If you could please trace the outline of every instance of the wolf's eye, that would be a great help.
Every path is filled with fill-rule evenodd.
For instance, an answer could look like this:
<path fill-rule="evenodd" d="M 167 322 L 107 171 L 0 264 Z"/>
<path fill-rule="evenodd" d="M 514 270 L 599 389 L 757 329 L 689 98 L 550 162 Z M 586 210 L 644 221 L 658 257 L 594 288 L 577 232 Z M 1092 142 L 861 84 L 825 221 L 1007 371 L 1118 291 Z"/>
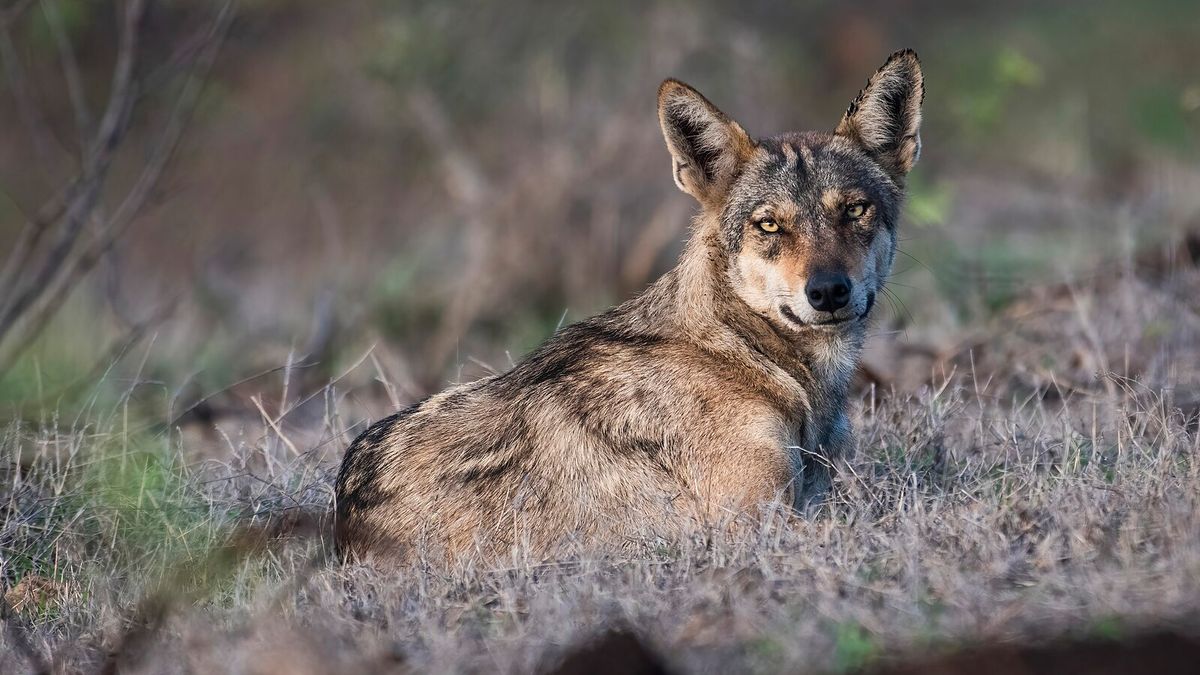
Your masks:
<path fill-rule="evenodd" d="M 763 231 L 767 233 L 774 233 L 779 230 L 779 226 L 776 221 L 769 219 L 758 221 L 757 226 Z"/>
<path fill-rule="evenodd" d="M 866 204 L 862 203 L 856 203 L 847 206 L 845 211 L 847 216 L 852 219 L 860 218 L 865 212 L 866 208 Z"/>

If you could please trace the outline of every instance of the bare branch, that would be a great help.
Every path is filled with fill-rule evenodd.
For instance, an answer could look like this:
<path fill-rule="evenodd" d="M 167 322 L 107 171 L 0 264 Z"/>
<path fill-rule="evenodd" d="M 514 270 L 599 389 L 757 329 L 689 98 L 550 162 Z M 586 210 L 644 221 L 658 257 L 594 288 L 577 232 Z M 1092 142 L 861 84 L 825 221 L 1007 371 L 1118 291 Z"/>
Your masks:
<path fill-rule="evenodd" d="M 137 45 L 137 32 L 144 9 L 144 0 L 131 0 L 126 9 L 120 32 L 117 62 L 114 68 L 113 83 L 107 108 L 95 139 L 86 151 L 83 174 L 78 192 L 68 203 L 61 222 L 61 230 L 54 244 L 43 260 L 41 267 L 14 292 L 11 300 L 0 315 L 0 341 L 4 338 L 18 320 L 44 293 L 60 270 L 75 245 L 83 226 L 97 203 L 112 157 L 127 126 L 131 106 L 134 64 Z"/>
<path fill-rule="evenodd" d="M 119 233 L 140 211 L 175 151 L 194 110 L 219 50 L 233 18 L 233 0 L 227 0 L 208 30 L 205 39 L 206 45 L 193 65 L 182 92 L 176 101 L 173 110 L 159 141 L 134 185 L 112 216 L 110 227 Z"/>
<path fill-rule="evenodd" d="M 41 7 L 57 48 L 66 86 L 73 110 L 81 151 L 86 149 L 91 123 L 91 115 L 84 92 L 77 60 L 71 43 L 64 26 L 58 0 L 41 0 Z"/>
<path fill-rule="evenodd" d="M 26 223 L 9 253 L 4 265 L 0 270 L 0 289 L 13 288 L 30 254 L 40 242 L 43 235 L 60 219 L 79 184 L 80 179 L 76 178 L 53 195 Z M 7 306 L 12 302 L 10 298 L 7 302 L 0 299 L 0 316 L 4 313 Z"/>
<path fill-rule="evenodd" d="M 108 105 L 99 125 L 93 146 L 88 154 L 96 165 L 101 165 L 111 156 L 111 152 L 122 137 L 132 106 L 133 73 L 137 47 L 139 27 L 144 13 L 145 4 L 144 0 L 130 0 L 126 8 L 120 34 L 120 41 Z"/>
<path fill-rule="evenodd" d="M 49 283 L 51 288 L 37 287 L 37 306 L 24 321 L 24 338 L 13 347 L 0 354 L 0 373 L 5 371 L 47 325 L 68 295 L 96 265 L 134 221 L 149 198 L 174 152 L 190 119 L 221 44 L 233 17 L 233 0 L 227 0 L 205 33 L 206 47 L 193 64 L 183 91 L 177 99 L 159 140 L 137 179 L 113 214 L 101 225 L 99 233 L 83 250 L 72 256 L 73 246 L 64 252 L 64 257 L 58 259 Z M 0 338 L 13 326 L 4 324 L 5 319 L 14 321 L 31 306 L 28 302 L 19 313 L 10 318 L 8 314 L 0 315 Z M 99 148 L 111 153 L 115 145 Z"/>

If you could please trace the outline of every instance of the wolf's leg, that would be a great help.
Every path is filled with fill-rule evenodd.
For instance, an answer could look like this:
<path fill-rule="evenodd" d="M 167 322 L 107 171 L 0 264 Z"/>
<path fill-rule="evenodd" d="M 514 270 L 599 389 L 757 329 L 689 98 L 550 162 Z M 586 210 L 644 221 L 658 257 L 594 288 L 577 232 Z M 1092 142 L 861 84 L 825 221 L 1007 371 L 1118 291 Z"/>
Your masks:
<path fill-rule="evenodd" d="M 854 447 L 854 435 L 848 416 L 843 412 L 838 415 L 831 426 L 829 435 L 816 451 L 804 451 L 800 475 L 797 478 L 796 499 L 793 506 L 802 514 L 809 515 L 823 503 L 831 487 L 837 461 L 850 455 Z"/>
<path fill-rule="evenodd" d="M 725 450 L 709 464 L 706 471 L 707 478 L 699 483 L 701 501 L 710 518 L 733 509 L 737 511 L 751 511 L 764 504 L 779 502 L 790 504 L 794 500 L 793 469 L 779 445 L 746 446 L 735 441 L 725 446 Z"/>

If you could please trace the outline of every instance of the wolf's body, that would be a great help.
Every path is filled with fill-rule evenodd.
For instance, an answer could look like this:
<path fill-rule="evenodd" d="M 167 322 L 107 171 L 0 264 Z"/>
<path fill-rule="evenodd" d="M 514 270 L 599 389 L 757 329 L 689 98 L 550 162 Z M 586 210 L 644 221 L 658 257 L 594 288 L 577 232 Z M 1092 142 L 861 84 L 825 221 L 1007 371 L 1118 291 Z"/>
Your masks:
<path fill-rule="evenodd" d="M 846 411 L 847 387 L 865 337 L 867 317 L 891 267 L 902 179 L 918 154 L 917 130 L 923 86 L 915 54 L 900 51 L 873 77 L 834 133 L 788 134 L 756 142 L 694 90 L 673 80 L 664 83 L 659 96 L 660 115 L 679 186 L 699 200 L 702 209 L 680 263 L 639 296 L 603 314 L 563 329 L 509 372 L 449 389 L 371 426 L 348 449 L 337 483 L 337 541 L 343 555 L 380 561 L 398 561 L 424 545 L 452 555 L 477 548 L 496 553 L 518 544 L 539 553 L 569 539 L 615 545 L 677 535 L 687 528 L 776 500 L 795 505 L 818 496 L 829 481 L 829 467 L 852 443 Z"/>

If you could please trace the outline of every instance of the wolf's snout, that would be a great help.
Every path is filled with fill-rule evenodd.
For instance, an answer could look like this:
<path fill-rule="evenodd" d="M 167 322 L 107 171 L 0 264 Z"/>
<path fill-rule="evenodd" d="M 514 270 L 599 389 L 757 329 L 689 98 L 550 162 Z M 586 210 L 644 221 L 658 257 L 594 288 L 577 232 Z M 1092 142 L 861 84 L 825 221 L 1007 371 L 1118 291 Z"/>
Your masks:
<path fill-rule="evenodd" d="M 851 294 L 851 281 L 845 274 L 833 272 L 818 272 L 809 278 L 805 291 L 808 301 L 813 308 L 819 311 L 835 312 L 848 304 Z"/>

